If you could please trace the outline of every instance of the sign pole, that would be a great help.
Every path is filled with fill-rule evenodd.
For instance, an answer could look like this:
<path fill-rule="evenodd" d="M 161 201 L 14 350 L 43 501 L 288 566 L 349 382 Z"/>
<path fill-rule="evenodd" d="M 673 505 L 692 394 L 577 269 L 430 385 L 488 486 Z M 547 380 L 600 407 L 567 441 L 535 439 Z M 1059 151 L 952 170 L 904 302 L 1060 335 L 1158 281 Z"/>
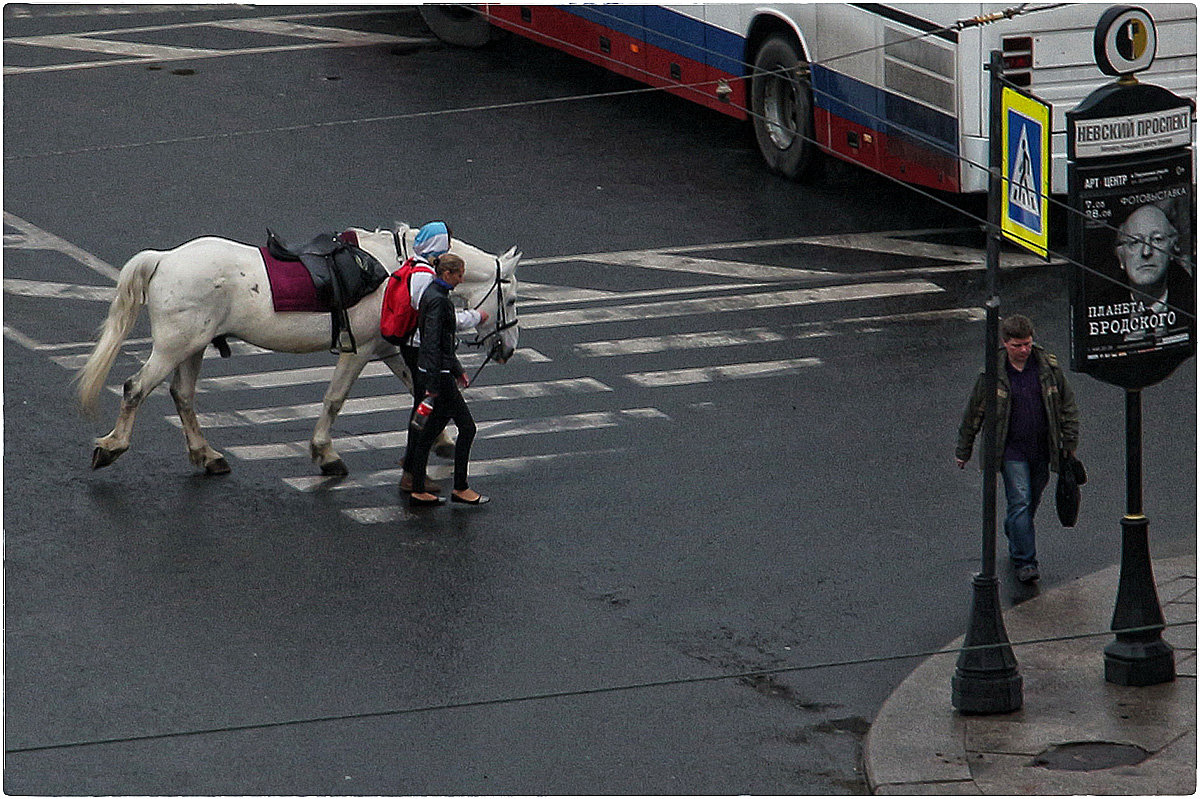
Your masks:
<path fill-rule="evenodd" d="M 1023 705 L 1022 679 L 1005 629 L 1000 607 L 998 580 L 996 576 L 996 456 L 997 448 L 996 431 L 1000 300 L 998 286 L 1001 204 L 1005 190 L 1001 183 L 1001 99 L 1003 63 L 1000 51 L 992 51 L 988 67 L 991 77 L 988 227 L 987 244 L 987 287 L 985 345 L 985 410 L 983 424 L 983 524 L 981 572 L 974 577 L 971 617 L 952 683 L 952 706 L 962 713 L 988 714 L 1014 712 Z"/>
<path fill-rule="evenodd" d="M 1155 586 L 1149 547 L 1149 525 L 1142 506 L 1142 423 L 1141 390 L 1126 389 L 1126 461 L 1127 509 L 1122 521 L 1122 552 L 1118 592 L 1110 629 L 1117 636 L 1104 650 L 1106 682 L 1128 686 L 1144 686 L 1173 681 L 1176 675 L 1173 647 L 1162 638 L 1165 621 Z"/>

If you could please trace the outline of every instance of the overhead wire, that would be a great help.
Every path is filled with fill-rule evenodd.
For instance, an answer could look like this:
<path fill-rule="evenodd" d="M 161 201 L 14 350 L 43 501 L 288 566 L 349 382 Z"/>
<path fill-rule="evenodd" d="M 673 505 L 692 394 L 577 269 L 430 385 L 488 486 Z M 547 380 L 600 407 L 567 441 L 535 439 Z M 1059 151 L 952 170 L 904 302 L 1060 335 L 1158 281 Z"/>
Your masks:
<path fill-rule="evenodd" d="M 1016 648 L 1080 640 L 1119 634 L 1133 634 L 1176 627 L 1196 625 L 1194 620 L 1100 631 L 1034 638 L 1021 641 L 971 645 L 952 649 L 938 649 L 789 666 L 781 666 L 727 673 L 642 681 L 587 688 L 554 690 L 514 696 L 448 702 L 371 711 L 315 716 L 193 729 L 21 746 L 5 747 L 5 754 L 11 755 L 99 746 L 305 726 L 316 724 L 400 717 L 436 712 L 512 705 L 531 702 L 572 698 L 736 680 L 752 680 L 822 669 L 870 665 L 1011 647 Z"/>
<path fill-rule="evenodd" d="M 1027 14 L 1050 11 L 1075 4 L 1057 3 L 1029 8 L 1027 3 L 1006 10 L 965 19 L 908 37 L 900 42 L 890 42 L 814 61 L 801 61 L 804 66 L 818 65 L 895 46 L 899 43 L 912 41 Z M 711 99 L 699 87 L 712 86 L 720 81 L 711 79 L 687 83 L 670 80 L 650 71 L 595 52 L 554 36 L 525 27 L 539 38 L 552 41 L 564 51 L 586 53 L 589 57 L 620 64 L 623 69 L 637 72 L 666 85 L 646 87 L 658 91 L 689 91 L 706 99 Z M 935 147 L 951 157 L 991 175 L 995 172 L 989 166 L 977 163 L 931 139 L 921 131 L 884 118 L 839 99 L 857 112 Z M 858 166 L 910 190 L 980 224 L 992 235 L 999 235 L 990 221 L 969 212 L 917 186 L 890 175 L 867 164 L 855 162 Z M 1049 249 L 1046 258 L 1050 256 L 1153 303 L 1159 299 L 1120 279 L 1075 260 L 1066 254 Z M 718 52 L 648 28 L 604 12 L 601 7 L 589 6 L 589 13 L 610 18 L 624 24 L 685 45 L 694 50 L 720 56 L 724 60 L 734 60 Z M 1048 194 L 1042 194 L 1039 187 L 1037 196 L 1073 215 L 1084 216 L 1082 212 Z M 778 125 L 778 121 L 769 121 L 752 109 L 730 102 L 730 106 L 752 118 Z M 790 126 L 780 125 L 790 134 L 819 147 L 817 140 Z M 750 69 L 750 76 L 791 72 L 784 69 L 764 72 L 743 61 L 737 61 L 741 66 Z M 1191 319 L 1196 319 L 1195 313 L 1168 302 L 1165 306 Z M 1098 228 L 1119 232 L 1118 228 L 1100 220 L 1089 219 Z M 1145 241 L 1146 246 L 1174 257 L 1178 254 Z M 1179 259 L 1195 273 L 1193 260 L 1185 255 L 1178 255 Z M 809 81 L 808 88 L 819 95 L 831 96 L 814 88 Z M 506 21 L 509 26 L 522 27 L 510 21 Z M 1009 180 L 1000 175 L 1002 181 Z"/>

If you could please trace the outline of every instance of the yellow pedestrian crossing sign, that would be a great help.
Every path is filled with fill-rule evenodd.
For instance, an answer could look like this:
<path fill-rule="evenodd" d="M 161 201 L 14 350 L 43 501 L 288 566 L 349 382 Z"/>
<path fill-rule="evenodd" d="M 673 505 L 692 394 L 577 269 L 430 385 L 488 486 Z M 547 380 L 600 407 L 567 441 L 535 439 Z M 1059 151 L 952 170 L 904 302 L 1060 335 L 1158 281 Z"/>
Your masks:
<path fill-rule="evenodd" d="M 1002 159 L 1001 170 L 1003 201 L 1001 228 L 1006 238 L 1043 257 L 1048 257 L 1049 225 L 1048 213 L 1050 182 L 1050 105 L 1005 85 L 1001 97 L 1002 129 Z"/>

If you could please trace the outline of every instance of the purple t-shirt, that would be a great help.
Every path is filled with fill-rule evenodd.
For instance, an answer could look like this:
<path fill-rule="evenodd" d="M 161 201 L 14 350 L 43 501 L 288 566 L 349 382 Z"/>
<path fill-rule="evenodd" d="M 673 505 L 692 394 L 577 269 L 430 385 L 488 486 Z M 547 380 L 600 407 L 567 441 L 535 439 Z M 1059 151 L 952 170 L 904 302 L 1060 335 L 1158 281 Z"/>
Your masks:
<path fill-rule="evenodd" d="M 1004 459 L 1031 463 L 1047 461 L 1049 457 L 1048 446 L 1048 419 L 1041 395 L 1038 367 L 1036 359 L 1031 354 L 1023 371 L 1019 371 L 1006 359 L 1005 363 L 1010 384 L 1010 412 L 1008 432 L 1004 452 Z"/>

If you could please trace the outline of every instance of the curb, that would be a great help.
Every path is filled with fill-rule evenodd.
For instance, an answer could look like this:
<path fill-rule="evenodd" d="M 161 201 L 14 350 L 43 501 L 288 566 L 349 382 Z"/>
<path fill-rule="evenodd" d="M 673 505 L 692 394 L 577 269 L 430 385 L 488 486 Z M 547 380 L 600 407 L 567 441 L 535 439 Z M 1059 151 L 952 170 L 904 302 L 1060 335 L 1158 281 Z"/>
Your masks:
<path fill-rule="evenodd" d="M 1004 622 L 1024 683 L 1024 706 L 1014 713 L 967 717 L 952 709 L 951 684 L 958 653 L 933 656 L 915 669 L 883 704 L 864 742 L 864 764 L 870 790 L 877 795 L 1000 794 L 1193 794 L 1196 790 L 1196 561 L 1194 555 L 1153 561 L 1155 580 L 1167 623 L 1191 622 L 1165 630 L 1164 637 L 1175 649 L 1177 680 L 1148 688 L 1118 686 L 1105 682 L 1103 652 L 1112 635 L 1039 643 L 1020 643 L 1062 635 L 1064 630 L 1103 631 L 1109 630 L 1120 566 L 1113 566 L 1054 589 L 1004 612 Z M 1053 745 L 1078 742 L 1124 743 L 1141 747 L 1151 754 L 1139 764 L 1081 771 L 1054 770 L 1034 763 L 1040 753 Z M 944 648 L 957 650 L 963 644 L 961 636 Z"/>

